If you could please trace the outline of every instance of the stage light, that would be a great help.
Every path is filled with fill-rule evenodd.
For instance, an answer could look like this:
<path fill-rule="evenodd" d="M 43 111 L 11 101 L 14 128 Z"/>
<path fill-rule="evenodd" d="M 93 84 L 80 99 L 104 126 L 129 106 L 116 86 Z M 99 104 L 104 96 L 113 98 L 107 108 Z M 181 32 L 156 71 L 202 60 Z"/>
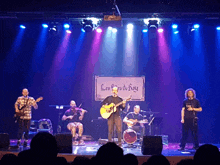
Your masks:
<path fill-rule="evenodd" d="M 148 29 L 143 29 L 142 32 L 144 33 L 148 32 Z"/>
<path fill-rule="evenodd" d="M 134 25 L 133 27 L 133 24 L 128 24 L 127 27 L 127 29 L 130 29 L 128 30 L 133 29 Z"/>
<path fill-rule="evenodd" d="M 65 24 L 63 25 L 65 29 L 69 29 L 70 27 L 70 25 L 69 24 Z"/>
<path fill-rule="evenodd" d="M 174 34 L 178 34 L 179 32 L 180 31 L 175 31 Z"/>
<path fill-rule="evenodd" d="M 93 27 L 94 28 L 92 20 L 83 20 L 82 25 L 83 23 L 83 28 L 85 32 L 89 32 L 93 31 Z"/>
<path fill-rule="evenodd" d="M 197 29 L 201 26 L 198 24 L 194 24 L 193 27 L 195 29 Z"/>
<path fill-rule="evenodd" d="M 24 25 L 20 25 L 20 28 L 25 29 L 26 27 Z"/>
<path fill-rule="evenodd" d="M 108 28 L 108 30 L 112 30 L 113 29 L 110 25 Z"/>
<path fill-rule="evenodd" d="M 215 28 L 217 29 L 215 30 L 220 30 L 220 26 L 219 26 Z"/>
<path fill-rule="evenodd" d="M 48 25 L 46 24 L 42 24 L 43 29 L 44 28 L 48 28 Z"/>
<path fill-rule="evenodd" d="M 96 32 L 101 33 L 102 31 L 102 29 L 101 28 L 97 28 L 96 31 Z"/>
<path fill-rule="evenodd" d="M 70 33 L 68 34 L 73 33 L 69 30 L 66 30 L 66 33 Z"/>
<path fill-rule="evenodd" d="M 173 24 L 172 27 L 173 29 L 177 29 L 178 27 L 178 25 L 177 24 Z"/>
<path fill-rule="evenodd" d="M 54 26 L 50 26 L 52 27 L 48 30 L 51 31 L 57 32 L 58 30 L 56 25 L 52 25 Z"/>
<path fill-rule="evenodd" d="M 144 19 L 144 23 L 148 26 L 148 30 L 151 28 L 156 28 L 157 29 L 161 23 L 161 20 L 158 18 L 147 18 L 149 19 Z"/>
<path fill-rule="evenodd" d="M 113 33 L 116 33 L 117 31 L 116 27 L 115 29 L 114 27 L 112 30 Z"/>
<path fill-rule="evenodd" d="M 160 27 L 158 30 L 159 33 L 162 33 L 163 31 L 162 27 L 161 29 Z"/>
<path fill-rule="evenodd" d="M 85 31 L 82 27 L 81 30 L 82 32 L 86 32 Z"/>

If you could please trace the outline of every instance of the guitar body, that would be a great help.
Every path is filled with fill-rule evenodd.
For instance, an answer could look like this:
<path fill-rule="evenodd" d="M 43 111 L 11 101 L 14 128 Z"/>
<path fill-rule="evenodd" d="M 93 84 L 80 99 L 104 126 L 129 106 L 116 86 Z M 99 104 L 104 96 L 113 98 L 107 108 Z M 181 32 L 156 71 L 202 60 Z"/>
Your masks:
<path fill-rule="evenodd" d="M 112 113 L 116 112 L 116 108 L 122 104 L 123 102 L 123 101 L 119 103 L 115 105 L 116 104 L 112 103 L 108 105 L 104 105 L 101 107 L 100 112 L 101 115 L 104 119 L 108 119 L 111 115 Z M 131 95 L 128 99 L 125 100 L 127 101 L 131 99 Z"/>
<path fill-rule="evenodd" d="M 103 105 L 100 110 L 100 112 L 101 116 L 105 119 L 108 119 L 111 115 L 113 113 L 116 111 L 116 108 L 115 108 L 113 103 L 112 103 L 108 105 Z"/>
<path fill-rule="evenodd" d="M 131 127 L 137 124 L 138 123 L 140 123 L 145 124 L 149 122 L 147 121 L 149 120 L 145 119 L 139 121 L 136 119 L 130 119 L 128 120 L 133 122 L 133 124 L 129 123 L 126 123 L 128 127 Z"/>

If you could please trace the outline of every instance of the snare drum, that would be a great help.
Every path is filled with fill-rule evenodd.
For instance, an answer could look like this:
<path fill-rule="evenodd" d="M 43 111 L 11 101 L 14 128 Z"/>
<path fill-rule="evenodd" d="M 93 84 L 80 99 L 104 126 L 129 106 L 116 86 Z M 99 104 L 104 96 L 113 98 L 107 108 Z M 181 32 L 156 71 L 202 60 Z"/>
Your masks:
<path fill-rule="evenodd" d="M 125 130 L 123 134 L 123 138 L 126 143 L 131 144 L 135 143 L 137 140 L 137 134 L 134 130 L 130 129 L 126 129 L 128 130 Z"/>

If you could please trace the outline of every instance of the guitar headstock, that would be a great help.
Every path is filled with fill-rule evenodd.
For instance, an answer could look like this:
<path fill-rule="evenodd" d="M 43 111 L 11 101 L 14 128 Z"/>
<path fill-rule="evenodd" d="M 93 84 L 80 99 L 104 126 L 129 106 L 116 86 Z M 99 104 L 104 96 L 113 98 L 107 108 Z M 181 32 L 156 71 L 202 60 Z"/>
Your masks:
<path fill-rule="evenodd" d="M 43 97 L 38 97 L 40 98 L 37 98 L 35 102 L 39 102 L 39 101 L 43 100 Z"/>

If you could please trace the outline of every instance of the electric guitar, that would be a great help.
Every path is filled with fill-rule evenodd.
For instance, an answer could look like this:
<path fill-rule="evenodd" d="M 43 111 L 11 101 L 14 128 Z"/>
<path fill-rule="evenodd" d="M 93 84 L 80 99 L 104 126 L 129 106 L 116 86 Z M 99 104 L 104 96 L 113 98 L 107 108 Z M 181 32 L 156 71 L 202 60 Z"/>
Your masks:
<path fill-rule="evenodd" d="M 105 119 L 108 119 L 111 115 L 112 113 L 116 112 L 116 108 L 122 104 L 123 104 L 123 100 L 122 102 L 119 102 L 119 103 L 115 105 L 116 104 L 112 103 L 108 105 L 103 105 L 100 110 L 100 112 L 101 116 Z M 130 95 L 128 99 L 125 100 L 127 101 L 131 100 L 131 96 Z"/>
<path fill-rule="evenodd" d="M 19 110 L 19 112 L 17 112 L 14 114 L 15 122 L 16 124 L 17 122 L 20 118 L 20 117 L 25 115 L 24 110 L 24 108 L 28 105 L 28 101 L 27 104 L 21 107 L 22 108 L 18 108 Z M 43 97 L 40 97 L 35 100 L 36 103 L 41 101 L 42 99 L 43 101 Z"/>
<path fill-rule="evenodd" d="M 137 124 L 138 123 L 139 123 L 142 124 L 140 123 L 145 124 L 149 122 L 147 121 L 149 120 L 145 119 L 139 121 L 136 119 L 130 119 L 128 120 L 134 122 L 132 123 L 128 122 L 126 123 L 128 127 L 131 127 Z"/>

